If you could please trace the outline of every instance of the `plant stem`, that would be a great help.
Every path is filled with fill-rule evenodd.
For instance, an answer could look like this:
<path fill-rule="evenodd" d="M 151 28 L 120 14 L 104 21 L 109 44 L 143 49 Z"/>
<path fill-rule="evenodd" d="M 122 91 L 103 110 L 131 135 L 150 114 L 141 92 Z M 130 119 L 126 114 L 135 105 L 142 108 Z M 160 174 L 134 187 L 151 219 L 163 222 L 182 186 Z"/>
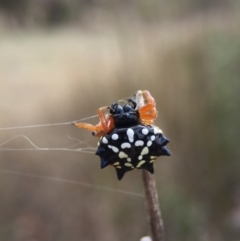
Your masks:
<path fill-rule="evenodd" d="M 160 209 L 158 199 L 158 194 L 157 192 L 155 180 L 153 175 L 151 175 L 148 171 L 144 170 L 143 169 L 142 174 L 143 181 L 144 187 L 145 197 L 148 215 L 148 219 L 150 224 L 152 241 L 164 241 L 164 227 Z"/>

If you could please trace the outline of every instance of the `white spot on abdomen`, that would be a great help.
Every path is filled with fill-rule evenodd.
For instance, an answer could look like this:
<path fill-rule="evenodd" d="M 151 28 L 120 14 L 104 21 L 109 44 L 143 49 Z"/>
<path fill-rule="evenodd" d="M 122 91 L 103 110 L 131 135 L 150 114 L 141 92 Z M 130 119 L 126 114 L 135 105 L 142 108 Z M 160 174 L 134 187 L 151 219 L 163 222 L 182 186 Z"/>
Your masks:
<path fill-rule="evenodd" d="M 129 156 L 127 154 L 121 151 L 119 153 L 119 157 L 120 159 L 127 158 Z"/>
<path fill-rule="evenodd" d="M 152 141 L 148 141 L 147 144 L 148 148 L 149 147 L 152 145 Z"/>
<path fill-rule="evenodd" d="M 162 133 L 162 130 L 157 127 L 154 127 L 154 134 Z"/>
<path fill-rule="evenodd" d="M 142 134 L 147 135 L 149 133 L 148 129 L 144 128 L 142 130 Z"/>
<path fill-rule="evenodd" d="M 141 153 L 141 155 L 145 155 L 149 153 L 149 148 L 148 147 L 144 147 Z"/>
<path fill-rule="evenodd" d="M 154 134 L 157 134 L 158 133 L 158 129 L 154 127 Z"/>
<path fill-rule="evenodd" d="M 107 141 L 106 137 L 103 137 L 102 141 L 104 144 L 108 144 L 108 139 Z"/>
<path fill-rule="evenodd" d="M 144 144 L 144 142 L 140 140 L 139 140 L 135 142 L 135 146 L 143 146 Z"/>
<path fill-rule="evenodd" d="M 151 141 L 154 141 L 155 140 L 155 136 L 153 134 L 151 137 Z"/>
<path fill-rule="evenodd" d="M 117 140 L 119 138 L 118 134 L 114 134 L 111 136 L 112 140 Z"/>
<path fill-rule="evenodd" d="M 132 164 L 130 163 L 125 163 L 124 165 L 128 167 L 132 167 Z"/>
<path fill-rule="evenodd" d="M 117 152 L 118 154 L 119 150 L 118 148 L 114 146 L 108 145 L 108 148 L 112 149 L 116 154 Z"/>
<path fill-rule="evenodd" d="M 122 143 L 121 146 L 122 149 L 129 148 L 131 148 L 131 144 L 126 142 L 124 143 Z"/>
<path fill-rule="evenodd" d="M 158 157 L 156 156 L 150 156 L 150 159 L 156 159 Z"/>
<path fill-rule="evenodd" d="M 127 131 L 127 135 L 129 140 L 129 142 L 133 142 L 134 140 L 133 136 L 134 138 L 134 132 L 130 127 Z"/>
<path fill-rule="evenodd" d="M 138 168 L 143 165 L 143 164 L 147 161 L 143 160 L 141 161 L 140 161 L 136 167 Z"/>

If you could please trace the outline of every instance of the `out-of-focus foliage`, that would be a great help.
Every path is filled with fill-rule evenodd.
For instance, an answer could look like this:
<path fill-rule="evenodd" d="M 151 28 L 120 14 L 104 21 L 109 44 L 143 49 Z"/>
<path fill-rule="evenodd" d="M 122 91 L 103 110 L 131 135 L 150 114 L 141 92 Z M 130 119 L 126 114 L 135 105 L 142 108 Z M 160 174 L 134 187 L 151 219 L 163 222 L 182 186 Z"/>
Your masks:
<path fill-rule="evenodd" d="M 240 237 L 240 151 L 239 147 L 240 125 L 240 7 L 238 1 L 189 1 L 155 1 L 94 1 L 54 1 L 0 0 L 0 127 L 65 122 L 94 115 L 99 107 L 132 94 L 139 89 L 148 89 L 156 99 L 159 115 L 156 123 L 170 139 L 171 158 L 160 158 L 155 162 L 156 178 L 167 241 L 238 241 Z M 0 240 L 37 240 L 41 241 L 70 240 L 102 240 L 106 241 L 137 240 L 149 233 L 143 199 L 111 192 L 29 176 L 21 176 L 0 172 Z M 142 193 L 141 171 L 128 172 L 121 182 L 117 181 L 113 168 L 100 169 L 98 157 L 84 153 L 12 151 L 5 152 L 0 150 L 0 171 L 11 170 L 16 172 L 69 179 L 89 183 L 95 186 L 104 186 Z M 83 141 L 77 147 L 95 146 L 97 141 L 90 133 L 70 125 L 35 129 L 17 129 L 9 131 L 0 131 L 0 144 L 17 135 L 24 134 L 40 147 L 74 147 L 76 139 Z M 5 145 L 14 148 L 31 146 L 24 139 L 18 138 Z M 88 122 L 98 123 L 96 118 Z"/>
<path fill-rule="evenodd" d="M 108 0 L 32 0 L 34 1 L 27 0 L 0 0 L 0 12 L 6 16 L 4 18 L 9 25 L 28 26 L 60 24 L 67 22 L 75 22 L 85 17 L 87 11 L 91 15 L 87 17 L 91 19 L 92 10 L 99 12 L 98 15 L 105 14 L 103 15 L 118 14 L 122 11 L 124 14 L 137 16 L 144 21 L 152 21 L 168 19 L 174 19 L 185 16 L 187 14 L 193 14 L 200 11 L 204 11 L 215 10 L 216 8 L 220 8 L 228 10 L 238 6 L 238 2 L 233 0 L 232 1 L 218 0 L 197 0 L 193 1 L 189 0 L 184 0 L 180 1 L 174 0 L 167 1 L 149 0 L 148 1 L 142 0 L 137 1 L 131 0 L 129 1 L 115 0 L 116 1 Z"/>

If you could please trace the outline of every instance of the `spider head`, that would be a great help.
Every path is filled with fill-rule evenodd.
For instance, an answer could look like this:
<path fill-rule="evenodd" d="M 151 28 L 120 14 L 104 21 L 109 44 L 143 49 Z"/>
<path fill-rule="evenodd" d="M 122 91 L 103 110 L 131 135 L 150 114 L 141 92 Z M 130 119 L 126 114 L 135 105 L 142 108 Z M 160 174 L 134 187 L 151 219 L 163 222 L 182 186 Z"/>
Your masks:
<path fill-rule="evenodd" d="M 121 105 L 117 103 L 113 103 L 110 108 L 110 114 L 113 116 L 115 127 L 124 127 L 138 124 L 138 114 L 136 110 L 134 109 L 135 105 L 129 102 L 129 104 Z M 135 103 L 134 100 L 133 103 Z"/>
<path fill-rule="evenodd" d="M 110 114 L 113 115 L 115 115 L 120 114 L 124 112 L 123 109 L 123 107 L 117 103 L 112 103 L 114 104 L 111 104 L 110 110 Z"/>

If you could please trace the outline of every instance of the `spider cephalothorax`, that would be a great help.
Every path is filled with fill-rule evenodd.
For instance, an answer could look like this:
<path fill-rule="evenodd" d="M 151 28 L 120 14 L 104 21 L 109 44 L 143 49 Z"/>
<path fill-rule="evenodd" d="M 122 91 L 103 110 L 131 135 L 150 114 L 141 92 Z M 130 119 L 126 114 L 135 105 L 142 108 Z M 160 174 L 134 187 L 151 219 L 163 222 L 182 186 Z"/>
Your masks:
<path fill-rule="evenodd" d="M 157 116 L 157 114 L 155 101 L 151 95 L 147 90 L 141 91 L 139 90 L 132 98 L 128 99 L 127 103 L 123 105 L 114 102 L 110 107 L 103 107 L 98 109 L 100 121 L 96 126 L 84 123 L 73 123 L 78 127 L 87 129 L 93 132 L 95 136 L 100 137 L 96 154 L 101 157 L 101 169 L 109 165 L 113 165 L 117 171 L 117 175 L 119 180 L 123 177 L 124 173 L 135 168 L 140 169 L 145 169 L 152 173 L 154 172 L 153 163 L 158 156 L 171 154 L 166 146 L 169 141 L 163 134 L 159 128 L 153 125 L 153 122 Z M 107 114 L 103 111 L 110 110 Z"/>
<path fill-rule="evenodd" d="M 135 103 L 135 105 L 126 104 L 124 105 L 123 106 L 117 103 L 113 103 L 110 108 L 110 113 L 113 118 L 115 128 L 119 128 L 124 127 L 131 126 L 135 125 L 139 123 L 139 115 L 137 110 L 135 110 L 136 106 L 136 103 L 132 101 L 132 103 Z"/>
<path fill-rule="evenodd" d="M 129 99 L 127 104 L 121 105 L 117 103 L 113 103 L 110 107 L 102 107 L 98 109 L 98 113 L 100 120 L 98 124 L 94 126 L 90 124 L 84 123 L 74 123 L 77 127 L 86 129 L 95 133 L 95 136 L 100 137 L 114 129 L 116 127 L 118 128 L 122 126 L 141 124 L 147 124 L 151 125 L 157 116 L 157 112 L 155 106 L 155 101 L 151 95 L 148 90 L 141 91 L 139 90 L 133 97 Z M 109 110 L 109 113 L 105 113 L 106 110 Z"/>

